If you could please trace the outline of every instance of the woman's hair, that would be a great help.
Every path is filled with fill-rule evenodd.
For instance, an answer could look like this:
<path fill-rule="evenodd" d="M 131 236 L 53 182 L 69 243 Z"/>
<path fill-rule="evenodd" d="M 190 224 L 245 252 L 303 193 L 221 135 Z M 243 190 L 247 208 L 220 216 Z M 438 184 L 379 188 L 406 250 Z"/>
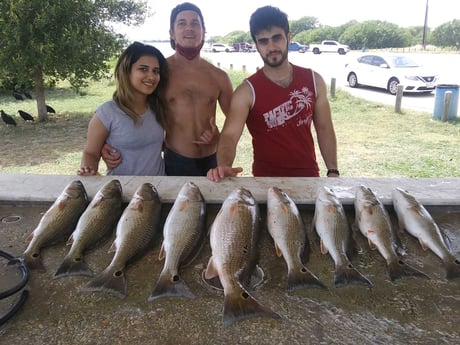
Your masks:
<path fill-rule="evenodd" d="M 289 30 L 289 24 L 287 15 L 278 8 L 271 6 L 266 6 L 259 8 L 251 15 L 250 20 L 250 31 L 252 39 L 256 42 L 255 36 L 262 31 L 271 29 L 273 27 L 278 27 L 283 29 L 286 35 L 288 34 Z"/>
<path fill-rule="evenodd" d="M 161 52 L 155 47 L 138 42 L 134 42 L 125 49 L 119 58 L 116 65 L 115 70 L 116 89 L 113 95 L 113 98 L 119 107 L 138 124 L 141 117 L 133 111 L 134 95 L 132 86 L 130 80 L 130 75 L 132 67 L 142 56 L 151 56 L 158 58 L 160 73 L 160 79 L 156 89 L 152 94 L 148 95 L 148 104 L 154 112 L 159 123 L 164 127 L 166 126 L 165 101 L 165 97 L 164 93 L 166 88 L 168 76 L 167 67 L 167 61 Z"/>

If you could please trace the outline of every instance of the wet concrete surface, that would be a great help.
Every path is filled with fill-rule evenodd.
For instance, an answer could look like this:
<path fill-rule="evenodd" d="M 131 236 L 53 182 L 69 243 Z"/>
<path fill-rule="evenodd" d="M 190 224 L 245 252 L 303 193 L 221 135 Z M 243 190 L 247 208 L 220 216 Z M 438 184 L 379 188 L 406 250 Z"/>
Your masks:
<path fill-rule="evenodd" d="M 53 280 L 52 277 L 69 248 L 62 243 L 43 249 L 42 254 L 47 273 L 31 272 L 27 288 L 31 294 L 24 306 L 0 331 L 0 344 L 149 344 L 401 344 L 459 344 L 460 280 L 444 281 L 441 261 L 431 251 L 423 251 L 415 239 L 396 229 L 407 254 L 403 260 L 429 275 L 431 280 L 412 278 L 391 283 L 385 262 L 377 251 L 371 251 L 366 241 L 353 225 L 354 213 L 352 208 L 347 207 L 347 214 L 352 227 L 355 244 L 355 254 L 351 259 L 356 268 L 375 284 L 371 289 L 356 285 L 337 288 L 333 285 L 334 264 L 330 256 L 320 254 L 318 236 L 309 229 L 310 257 L 307 265 L 329 289 L 303 289 L 290 293 L 286 291 L 286 265 L 284 260 L 275 255 L 274 247 L 265 225 L 265 206 L 261 204 L 262 222 L 260 248 L 260 265 L 265 273 L 264 283 L 252 292 L 259 301 L 281 315 L 281 320 L 255 318 L 238 322 L 224 329 L 222 321 L 223 294 L 207 286 L 200 278 L 210 256 L 209 236 L 196 260 L 189 266 L 181 270 L 182 277 L 196 296 L 193 300 L 178 298 L 162 299 L 152 302 L 147 301 L 164 264 L 158 258 L 162 236 L 157 237 L 152 249 L 137 261 L 127 267 L 128 295 L 122 300 L 105 293 L 80 292 L 80 288 L 88 281 L 89 277 L 67 277 Z M 26 247 L 25 238 L 35 227 L 50 204 L 0 205 L 0 249 L 19 256 Z M 453 253 L 460 256 L 460 207 L 433 207 L 427 208 L 451 240 Z M 101 271 L 111 262 L 112 254 L 107 253 L 111 241 L 85 254 L 85 260 L 96 274 Z M 1 261 L 0 289 L 4 289 L 20 276 Z M 312 205 L 299 205 L 306 225 L 310 226 L 314 210 Z M 10 308 L 16 296 L 0 301 L 0 317 Z M 212 223 L 220 204 L 208 205 L 208 226 Z M 163 218 L 167 215 L 170 205 L 164 205 Z"/>

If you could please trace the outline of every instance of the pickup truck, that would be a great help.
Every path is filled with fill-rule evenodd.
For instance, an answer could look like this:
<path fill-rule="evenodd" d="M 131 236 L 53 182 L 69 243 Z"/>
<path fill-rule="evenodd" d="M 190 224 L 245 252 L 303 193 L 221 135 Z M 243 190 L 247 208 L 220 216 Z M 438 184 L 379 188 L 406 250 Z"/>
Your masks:
<path fill-rule="evenodd" d="M 341 55 L 343 55 L 350 51 L 350 50 L 349 46 L 341 44 L 339 42 L 331 40 L 325 40 L 320 44 L 311 44 L 310 47 L 310 51 L 311 51 L 315 54 L 320 54 L 323 52 L 332 52 L 337 53 Z"/>

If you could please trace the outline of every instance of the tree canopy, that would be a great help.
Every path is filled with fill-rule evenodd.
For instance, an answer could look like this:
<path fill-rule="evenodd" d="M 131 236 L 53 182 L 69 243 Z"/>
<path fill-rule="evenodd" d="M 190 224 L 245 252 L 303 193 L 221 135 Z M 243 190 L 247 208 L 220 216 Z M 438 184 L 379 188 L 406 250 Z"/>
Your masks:
<path fill-rule="evenodd" d="M 115 33 L 113 27 L 114 23 L 122 23 L 126 25 L 141 24 L 148 13 L 146 1 L 111 0 L 1 0 L 0 6 L 0 76 L 5 87 L 13 88 L 25 85 L 35 88 L 39 120 L 47 120 L 45 97 L 45 85 L 61 80 L 69 80 L 72 86 L 78 90 L 88 78 L 100 78 L 107 70 L 107 63 L 125 44 L 124 37 Z"/>

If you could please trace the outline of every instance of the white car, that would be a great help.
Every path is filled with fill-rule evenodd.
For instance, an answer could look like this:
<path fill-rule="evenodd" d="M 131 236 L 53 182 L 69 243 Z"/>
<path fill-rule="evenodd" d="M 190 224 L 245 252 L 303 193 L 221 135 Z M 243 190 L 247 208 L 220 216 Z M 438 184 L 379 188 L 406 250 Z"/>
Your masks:
<path fill-rule="evenodd" d="M 211 46 L 210 51 L 213 52 L 235 52 L 235 48 L 232 46 L 226 44 L 220 43 L 213 43 Z"/>
<path fill-rule="evenodd" d="M 393 95 L 397 93 L 398 85 L 401 84 L 404 86 L 403 92 L 432 92 L 436 87 L 438 76 L 431 71 L 427 70 L 415 62 L 410 56 L 402 54 L 374 54 L 368 53 L 361 56 L 351 63 L 346 65 L 346 75 L 348 83 L 350 87 L 357 87 L 361 85 L 371 86 L 385 89 Z"/>

